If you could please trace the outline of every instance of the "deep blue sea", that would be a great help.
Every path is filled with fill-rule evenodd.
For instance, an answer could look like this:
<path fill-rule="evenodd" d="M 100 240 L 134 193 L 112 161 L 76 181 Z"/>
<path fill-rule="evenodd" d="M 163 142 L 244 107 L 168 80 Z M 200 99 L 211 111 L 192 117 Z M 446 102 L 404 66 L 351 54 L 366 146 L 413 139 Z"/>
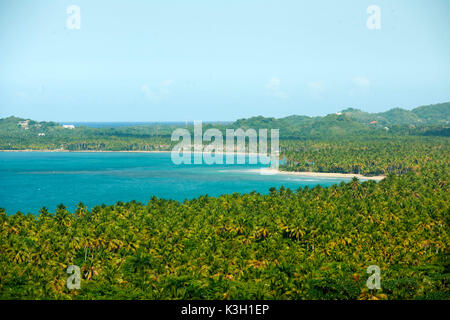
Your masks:
<path fill-rule="evenodd" d="M 172 163 L 170 153 L 158 153 L 62 152 L 0 152 L 0 207 L 5 209 L 10 214 L 18 212 L 37 214 L 39 209 L 45 206 L 53 213 L 58 204 L 63 203 L 72 213 L 78 203 L 82 202 L 91 208 L 96 205 L 106 204 L 110 205 L 120 201 L 136 200 L 145 203 L 154 195 L 161 198 L 173 199 L 181 201 L 205 194 L 212 196 L 235 193 L 247 193 L 254 190 L 264 194 L 268 193 L 270 188 L 284 186 L 295 190 L 300 186 L 314 186 L 318 184 L 325 186 L 349 180 L 340 178 L 318 178 L 283 175 L 263 175 L 253 170 L 267 165 L 205 165 L 176 165 Z"/>

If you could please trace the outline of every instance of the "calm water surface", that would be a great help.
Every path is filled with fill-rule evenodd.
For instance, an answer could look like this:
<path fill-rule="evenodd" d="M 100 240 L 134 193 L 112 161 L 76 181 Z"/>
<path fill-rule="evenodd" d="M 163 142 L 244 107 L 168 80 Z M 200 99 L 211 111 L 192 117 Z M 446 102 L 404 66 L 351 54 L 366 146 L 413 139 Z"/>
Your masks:
<path fill-rule="evenodd" d="M 35 214 L 45 205 L 52 213 L 58 204 L 62 203 L 72 211 L 80 201 L 90 207 L 102 204 L 111 205 L 118 201 L 128 201 L 135 200 L 145 203 L 154 195 L 158 197 L 178 200 L 191 199 L 204 194 L 212 196 L 236 192 L 245 193 L 256 191 L 264 194 L 268 193 L 270 188 L 284 186 L 295 190 L 300 186 L 314 186 L 318 184 L 325 186 L 349 180 L 340 178 L 318 178 L 282 175 L 262 175 L 251 170 L 261 168 L 267 165 L 176 165 L 171 162 L 170 153 L 111 153 L 91 152 L 87 153 L 65 152 L 0 152 L 0 207 L 5 209 L 9 215 L 18 211 Z"/>

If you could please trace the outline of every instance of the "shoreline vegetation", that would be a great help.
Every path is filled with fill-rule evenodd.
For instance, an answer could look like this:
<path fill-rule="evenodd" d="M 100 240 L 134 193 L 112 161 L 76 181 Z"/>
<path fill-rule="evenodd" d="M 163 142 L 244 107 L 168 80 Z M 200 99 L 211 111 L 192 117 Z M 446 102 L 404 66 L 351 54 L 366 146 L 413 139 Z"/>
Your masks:
<path fill-rule="evenodd" d="M 359 179 L 366 180 L 370 180 L 379 181 L 385 178 L 385 175 L 369 176 L 365 176 L 360 174 L 348 173 L 321 172 L 301 171 L 286 171 L 270 168 L 261 168 L 259 169 L 255 169 L 249 170 L 249 172 L 258 173 L 265 175 L 289 175 L 309 177 L 322 178 L 351 178 L 355 177 Z M 74 151 L 61 149 L 45 150 L 27 149 L 22 150 L 0 150 L 0 152 L 62 152 L 85 153 L 169 153 L 173 151 L 159 150 L 146 151 L 136 150 L 130 150 L 132 151 L 124 150 L 117 151 L 103 150 L 92 150 Z M 246 153 L 247 155 L 252 156 L 259 155 L 254 153 Z M 218 152 L 215 154 L 228 154 L 230 153 L 224 152 Z M 238 155 L 243 153 L 236 152 L 232 154 Z M 197 153 L 192 151 L 192 154 Z"/>
<path fill-rule="evenodd" d="M 351 178 L 356 174 L 366 177 L 377 177 L 418 171 L 423 163 L 431 162 L 445 164 L 445 159 L 442 155 L 447 152 L 450 133 L 450 102 L 420 107 L 410 111 L 395 109 L 382 114 L 373 114 L 350 108 L 322 117 L 311 117 L 295 115 L 278 119 L 259 116 L 246 119 L 240 119 L 230 123 L 205 123 L 203 130 L 216 129 L 223 133 L 227 130 L 255 130 L 279 128 L 281 138 L 279 144 L 282 162 L 279 168 L 282 172 L 304 172 L 349 174 Z M 181 126 L 167 123 L 143 125 L 131 124 L 127 127 L 90 127 L 81 125 L 68 128 L 55 122 L 37 121 L 14 117 L 0 119 L 0 150 L 11 152 L 25 151 L 36 152 L 124 152 L 157 153 L 170 152 L 176 145 L 170 135 Z M 194 129 L 192 123 L 186 123 L 184 127 L 191 135 Z"/>
<path fill-rule="evenodd" d="M 273 175 L 277 174 L 286 175 L 291 175 L 309 177 L 335 178 L 351 178 L 355 177 L 359 179 L 379 181 L 386 177 L 381 175 L 379 176 L 365 176 L 360 174 L 344 173 L 322 172 L 318 172 L 296 171 L 285 171 L 269 168 L 262 168 L 260 169 L 255 169 L 250 171 L 257 173 L 258 172 L 263 175 Z"/>
<path fill-rule="evenodd" d="M 43 206 L 37 216 L 29 213 L 25 203 L 17 202 L 24 209 L 10 215 L 0 207 L 0 253 L 0 299 L 134 299 L 167 300 L 175 299 L 288 300 L 450 300 L 448 245 L 450 238 L 448 225 L 450 165 L 450 102 L 444 105 L 417 108 L 413 114 L 398 109 L 382 114 L 371 114 L 352 109 L 319 118 L 296 116 L 279 119 L 258 117 L 236 121 L 230 128 L 280 128 L 280 147 L 282 163 L 277 169 L 264 165 L 247 168 L 246 173 L 253 170 L 260 174 L 282 174 L 286 177 L 307 176 L 351 179 L 328 186 L 312 183 L 295 189 L 284 186 L 269 188 L 269 192 L 227 193 L 215 197 L 204 194 L 181 202 L 152 196 L 148 201 L 118 201 L 109 205 L 99 202 L 92 208 L 80 202 L 73 211 L 65 208 L 66 196 L 57 197 L 61 201 L 54 212 Z M 0 119 L 0 150 L 11 152 L 132 152 L 162 154 L 172 151 L 171 126 L 153 126 L 101 129 L 82 127 L 66 129 L 56 124 L 16 118 Z M 80 291 L 66 288 L 69 265 L 79 266 L 81 276 Z M 368 267 L 374 265 L 381 269 L 381 289 L 367 288 Z M 21 185 L 26 196 L 32 197 L 26 183 Z M 110 192 L 106 185 L 95 184 L 103 191 Z"/>
<path fill-rule="evenodd" d="M 10 216 L 0 208 L 0 237 L 5 240 L 0 243 L 1 258 L 0 263 L 0 299 L 68 299 L 73 300 L 122 299 L 170 300 L 175 299 L 292 300 L 450 300 L 447 245 L 449 241 L 447 222 L 449 197 L 448 188 L 449 173 L 447 166 L 422 163 L 420 174 L 411 172 L 401 175 L 389 175 L 379 183 L 353 181 L 328 187 L 300 188 L 296 191 L 284 188 L 271 188 L 270 193 L 225 194 L 219 197 L 202 196 L 181 202 L 152 197 L 146 204 L 135 201 L 96 206 L 91 209 L 81 203 L 71 212 L 61 203 L 53 214 L 46 208 L 41 209 L 38 217 L 20 212 Z M 376 290 L 367 288 L 367 267 L 376 264 L 382 271 L 382 287 Z M 67 270 L 71 264 L 80 267 L 80 290 L 69 290 L 66 286 L 68 277 Z"/>

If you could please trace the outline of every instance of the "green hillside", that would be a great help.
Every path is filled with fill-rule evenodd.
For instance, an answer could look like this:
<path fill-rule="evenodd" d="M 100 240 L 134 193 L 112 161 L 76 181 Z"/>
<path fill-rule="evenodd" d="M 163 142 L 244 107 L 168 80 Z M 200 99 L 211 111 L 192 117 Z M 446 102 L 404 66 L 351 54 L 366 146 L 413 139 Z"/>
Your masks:
<path fill-rule="evenodd" d="M 409 111 L 397 108 L 382 113 L 370 113 L 351 108 L 321 117 L 314 117 L 294 115 L 282 118 L 268 118 L 261 116 L 238 120 L 232 123 L 204 123 L 203 130 L 213 127 L 217 128 L 224 133 L 226 128 L 280 129 L 280 139 L 324 139 L 350 137 L 389 137 L 393 135 L 423 135 L 448 136 L 450 116 L 450 102 L 436 105 L 424 106 Z M 0 119 L 0 150 L 47 149 L 82 150 L 169 150 L 173 144 L 170 140 L 171 134 L 180 125 L 164 124 L 135 125 L 127 127 L 105 128 L 94 128 L 81 126 L 73 129 L 65 128 L 56 122 L 40 122 L 14 117 Z M 191 123 L 187 128 L 192 132 L 193 128 Z"/>
<path fill-rule="evenodd" d="M 396 124 L 405 125 L 418 125 L 422 122 L 420 118 L 412 112 L 404 109 L 399 108 L 395 108 L 388 111 L 375 114 L 377 115 L 385 119 L 386 119 L 387 124 L 391 124 L 392 125 Z"/>
<path fill-rule="evenodd" d="M 445 103 L 431 105 L 418 107 L 411 111 L 423 121 L 427 123 L 432 123 L 443 124 L 448 125 L 450 120 L 450 102 Z"/>
<path fill-rule="evenodd" d="M 375 120 L 377 125 L 389 126 L 396 125 L 416 126 L 435 125 L 448 125 L 450 120 L 450 103 L 442 103 L 440 104 L 430 105 L 418 107 L 412 110 L 411 111 L 399 108 L 394 108 L 384 112 L 376 113 L 369 113 L 357 109 L 349 108 L 342 111 L 341 113 L 357 121 L 365 124 L 369 124 Z"/>
<path fill-rule="evenodd" d="M 353 108 L 348 108 L 340 112 L 321 117 L 313 117 L 294 115 L 278 119 L 274 118 L 265 118 L 261 116 L 238 120 L 234 122 L 233 127 L 252 128 L 280 128 L 280 135 L 290 137 L 314 138 L 336 136 L 334 137 L 357 135 L 385 135 L 386 131 L 405 134 L 410 134 L 410 128 L 432 127 L 435 132 L 445 131 L 445 127 L 448 126 L 450 119 L 450 103 L 445 103 L 441 104 L 419 107 L 410 111 L 399 108 L 395 108 L 384 112 L 376 113 L 369 113 Z M 423 128 L 417 132 L 423 132 L 427 130 Z"/>

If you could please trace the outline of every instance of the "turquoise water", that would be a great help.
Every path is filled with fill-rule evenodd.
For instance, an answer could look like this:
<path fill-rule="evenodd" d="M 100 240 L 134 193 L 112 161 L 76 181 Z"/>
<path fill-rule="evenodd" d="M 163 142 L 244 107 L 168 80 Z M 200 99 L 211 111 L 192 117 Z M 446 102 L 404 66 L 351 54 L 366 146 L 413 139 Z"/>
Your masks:
<path fill-rule="evenodd" d="M 0 207 L 5 209 L 9 215 L 18 211 L 35 214 L 45 205 L 53 213 L 58 204 L 62 203 L 72 211 L 80 201 L 90 207 L 103 204 L 111 205 L 118 201 L 128 201 L 135 200 L 145 203 L 154 195 L 161 198 L 173 199 L 181 201 L 205 194 L 216 196 L 235 192 L 244 193 L 255 191 L 266 194 L 270 188 L 284 186 L 295 190 L 300 186 L 314 186 L 318 184 L 327 186 L 350 179 L 332 178 L 317 178 L 281 175 L 263 175 L 250 170 L 265 167 L 264 165 L 205 165 L 176 165 L 171 162 L 170 153 L 111 153 L 91 152 L 87 153 L 29 152 L 0 152 Z"/>

